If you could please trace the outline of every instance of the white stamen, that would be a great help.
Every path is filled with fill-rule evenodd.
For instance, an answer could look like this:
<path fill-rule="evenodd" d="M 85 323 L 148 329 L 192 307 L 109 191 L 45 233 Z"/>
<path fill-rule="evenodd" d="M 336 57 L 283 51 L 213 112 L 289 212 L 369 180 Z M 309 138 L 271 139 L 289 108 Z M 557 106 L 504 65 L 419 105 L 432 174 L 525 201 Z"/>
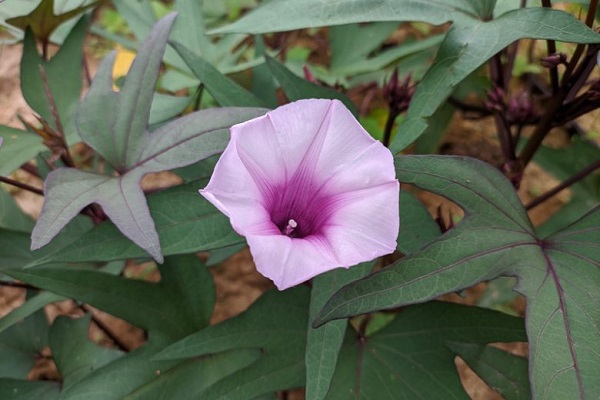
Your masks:
<path fill-rule="evenodd" d="M 284 235 L 289 236 L 291 235 L 295 228 L 297 228 L 298 224 L 297 223 L 294 219 L 290 219 L 285 229 L 284 230 Z"/>

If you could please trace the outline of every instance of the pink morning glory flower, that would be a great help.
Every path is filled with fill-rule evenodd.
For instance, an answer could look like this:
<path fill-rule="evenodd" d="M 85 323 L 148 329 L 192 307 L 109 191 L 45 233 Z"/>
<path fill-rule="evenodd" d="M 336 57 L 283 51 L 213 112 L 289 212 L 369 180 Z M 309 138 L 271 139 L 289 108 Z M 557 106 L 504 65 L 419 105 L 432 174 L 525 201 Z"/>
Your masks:
<path fill-rule="evenodd" d="M 200 193 L 221 211 L 228 216 L 235 231 L 246 238 L 258 271 L 272 280 L 280 290 L 296 285 L 331 269 L 355 265 L 395 251 L 399 225 L 399 184 L 395 177 L 393 158 L 389 150 L 367 133 L 344 105 L 337 100 L 309 99 L 288 104 L 257 118 L 232 127 L 230 142 L 219 160 L 209 183 Z"/>

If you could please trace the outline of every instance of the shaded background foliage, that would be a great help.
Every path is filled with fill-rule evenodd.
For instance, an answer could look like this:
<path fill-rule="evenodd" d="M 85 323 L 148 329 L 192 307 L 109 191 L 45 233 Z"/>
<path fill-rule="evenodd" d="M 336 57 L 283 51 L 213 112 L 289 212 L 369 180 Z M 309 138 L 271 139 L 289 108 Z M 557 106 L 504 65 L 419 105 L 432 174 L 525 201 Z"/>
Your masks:
<path fill-rule="evenodd" d="M 22 41 L 21 92 L 36 116 L 23 118 L 22 128 L 0 126 L 0 174 L 3 182 L 42 194 L 40 189 L 14 179 L 16 170 L 32 171 L 44 181 L 44 208 L 36 223 L 21 211 L 3 187 L 0 191 L 0 269 L 2 285 L 22 288 L 28 299 L 0 320 L 0 397 L 10 399 L 276 398 L 304 386 L 306 398 L 467 398 L 454 362 L 457 355 L 503 398 L 595 398 L 600 392 L 598 377 L 600 338 L 600 229 L 597 134 L 578 118 L 600 106 L 600 85 L 596 73 L 600 37 L 594 29 L 598 1 L 570 3 L 499 1 L 442 0 L 385 2 L 293 0 L 256 1 L 130 1 L 8 0 L 0 4 L 0 20 L 6 42 Z M 211 326 L 216 288 L 208 268 L 238 252 L 245 245 L 226 219 L 196 193 L 212 172 L 216 155 L 226 147 L 229 126 L 253 118 L 283 102 L 315 97 L 341 99 L 372 135 L 402 154 L 396 157 L 396 172 L 405 189 L 400 198 L 401 227 L 395 256 L 320 275 L 311 284 L 280 292 L 268 290 L 241 315 Z M 434 156 L 453 116 L 459 112 L 498 134 L 493 166 L 469 158 Z M 144 338 L 132 349 L 113 336 L 106 347 L 87 335 L 91 323 L 111 335 L 90 306 L 144 329 Z M 533 160 L 563 183 L 523 205 L 516 192 Z M 534 226 L 526 212 L 569 186 L 572 198 L 542 226 Z M 440 295 L 462 291 L 482 281 L 492 281 L 479 300 L 483 308 L 435 301 Z M 93 41 L 118 43 L 118 50 L 106 56 L 91 80 L 88 45 Z M 83 317 L 46 319 L 44 307 L 70 298 Z M 433 219 L 421 201 L 425 195 L 419 189 L 445 197 L 460 208 L 459 213 L 441 214 L 457 208 L 439 208 Z M 54 380 L 26 380 L 38 360 L 51 359 L 57 368 Z M 145 189 L 142 177 L 169 170 L 176 185 L 158 190 Z M 525 319 L 496 311 L 515 298 L 512 288 L 526 299 Z M 497 348 L 489 343 L 528 341 L 528 359 Z M 133 265 L 153 259 L 164 264 L 147 263 L 156 281 L 126 276 Z M 560 126 L 569 133 L 568 147 L 552 147 L 550 131 Z M 326 57 L 310 51 L 315 42 L 329 53 Z M 575 18 L 581 6 L 586 21 Z"/>

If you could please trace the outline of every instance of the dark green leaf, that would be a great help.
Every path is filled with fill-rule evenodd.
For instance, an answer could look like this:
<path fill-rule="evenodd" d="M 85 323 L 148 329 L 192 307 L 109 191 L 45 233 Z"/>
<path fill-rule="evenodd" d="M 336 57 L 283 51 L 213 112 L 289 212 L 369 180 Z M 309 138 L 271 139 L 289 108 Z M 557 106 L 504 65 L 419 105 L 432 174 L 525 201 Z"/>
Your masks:
<path fill-rule="evenodd" d="M 399 208 L 401 229 L 399 231 L 397 242 L 397 250 L 404 254 L 409 254 L 419 249 L 440 235 L 440 230 L 423 204 L 413 195 L 403 189 L 400 193 L 400 199 Z"/>
<path fill-rule="evenodd" d="M 7 400 L 56 400 L 59 398 L 60 388 L 60 382 L 42 381 L 31 381 L 15 379 L 0 378 L 0 398 Z"/>
<path fill-rule="evenodd" d="M 370 336 L 361 338 L 356 331 L 349 330 L 340 354 L 334 378 L 327 400 L 343 400 L 351 398 L 386 400 L 421 398 L 434 399 L 468 399 L 461 384 L 454 362 L 454 354 L 445 347 L 446 341 L 459 340 L 474 344 L 498 342 L 524 341 L 526 337 L 522 319 L 505 315 L 501 313 L 484 309 L 449 303 L 432 302 L 425 304 L 407 307 L 401 310 L 390 324 Z"/>
<path fill-rule="evenodd" d="M 528 367 L 526 358 L 514 355 L 493 347 L 479 344 L 469 343 L 452 342 L 445 344 L 449 349 L 464 360 L 490 387 L 497 391 L 507 400 L 527 400 L 531 398 L 528 376 Z"/>
<path fill-rule="evenodd" d="M 175 399 L 180 400 L 204 398 L 203 394 L 209 387 L 237 370 L 244 368 L 256 361 L 262 355 L 258 349 L 239 349 L 187 360 L 161 374 L 157 378 L 138 388 L 127 396 L 123 400 L 165 400 Z"/>
<path fill-rule="evenodd" d="M 54 129 L 64 134 L 73 142 L 78 141 L 74 123 L 76 108 L 78 104 L 82 87 L 82 76 L 83 44 L 90 20 L 85 17 L 80 19 L 59 50 L 50 61 L 45 61 L 38 52 L 35 40 L 30 30 L 26 32 L 24 40 L 20 74 L 21 78 L 21 88 L 24 98 L 33 110 Z M 47 94 L 46 84 L 51 94 L 61 122 L 62 130 L 58 127 L 51 110 L 52 106 Z M 46 76 L 46 83 L 42 74 L 42 69 Z"/>
<path fill-rule="evenodd" d="M 36 134 L 5 126 L 0 125 L 0 138 L 4 139 L 0 150 L 0 176 L 7 176 L 25 163 L 35 158 L 37 154 L 46 149 L 42 142 L 42 138 Z"/>
<path fill-rule="evenodd" d="M 63 390 L 69 389 L 69 387 L 97 369 L 122 356 L 124 353 L 118 350 L 99 346 L 91 342 L 88 337 L 88 333 L 91 315 L 78 319 L 73 319 L 66 317 L 60 317 L 55 320 L 50 331 L 49 342 L 52 352 L 53 358 L 63 379 Z"/>
<path fill-rule="evenodd" d="M 212 277 L 205 267 L 193 255 L 168 258 L 161 270 L 162 281 L 158 284 L 138 280 L 124 278 L 93 270 L 77 270 L 70 268 L 43 268 L 5 271 L 7 275 L 55 293 L 84 302 L 148 330 L 154 336 L 175 340 L 205 327 L 211 314 L 214 303 L 214 292 Z"/>
<path fill-rule="evenodd" d="M 265 107 L 264 103 L 250 92 L 232 80 L 223 75 L 214 67 L 209 63 L 179 43 L 175 42 L 171 42 L 171 44 L 183 59 L 194 74 L 203 84 L 206 89 L 221 106 L 226 107 L 238 106 L 241 107 Z"/>
<path fill-rule="evenodd" d="M 306 341 L 306 327 L 308 322 L 309 290 L 305 287 L 301 286 L 281 292 L 271 290 L 261 296 L 244 314 L 207 328 L 172 345 L 157 355 L 155 359 L 184 359 L 241 348 L 260 348 L 263 354 L 258 361 L 216 383 L 203 394 L 202 399 L 212 399 L 245 400 L 278 390 L 282 390 L 303 386 L 305 373 L 304 356 Z"/>
<path fill-rule="evenodd" d="M 297 76 L 276 60 L 265 55 L 266 63 L 274 76 L 280 84 L 288 98 L 292 101 L 311 98 L 318 98 L 337 99 L 343 102 L 350 111 L 356 116 L 357 112 L 356 106 L 352 103 L 348 97 L 341 93 L 328 87 L 320 86 L 314 83 L 305 80 Z"/>
<path fill-rule="evenodd" d="M 309 326 L 308 331 L 305 359 L 306 367 L 306 398 L 317 400 L 324 399 L 328 392 L 335 370 L 339 352 L 342 345 L 348 323 L 344 318 L 343 320 L 331 321 L 320 327 L 315 329 Z M 332 294 L 342 286 L 363 277 L 372 270 L 375 262 L 368 262 L 346 269 L 336 269 L 313 278 L 309 317 L 309 323 L 313 319 Z"/>
<path fill-rule="evenodd" d="M 43 311 L 39 311 L 25 319 L 22 323 L 15 325 L 0 333 L 0 353 L 3 355 L 0 359 L 0 378 L 7 378 L 26 379 L 29 372 L 34 365 L 38 356 L 41 352 L 48 342 L 48 323 L 45 315 Z"/>
<path fill-rule="evenodd" d="M 0 229 L 10 230 L 29 233 L 31 231 L 33 224 L 33 220 L 27 215 L 22 212 L 11 195 L 0 187 Z"/>
<path fill-rule="evenodd" d="M 600 347 L 600 293 L 597 289 L 600 284 L 600 254 L 597 244 L 600 240 L 600 205 L 595 208 L 577 222 L 566 229 L 543 240 L 536 236 L 524 210 L 510 183 L 495 169 L 481 162 L 466 158 L 431 156 L 406 156 L 395 159 L 398 179 L 449 198 L 464 209 L 465 217 L 459 224 L 423 249 L 372 275 L 344 287 L 331 298 L 317 318 L 317 324 L 338 318 L 425 301 L 445 293 L 459 291 L 476 283 L 502 276 L 516 276 L 518 280 L 517 290 L 527 298 L 527 327 L 530 340 L 530 364 L 533 395 L 543 397 L 585 396 L 600 391 L 599 384 L 591 372 L 600 361 L 600 354 L 589 350 Z"/>

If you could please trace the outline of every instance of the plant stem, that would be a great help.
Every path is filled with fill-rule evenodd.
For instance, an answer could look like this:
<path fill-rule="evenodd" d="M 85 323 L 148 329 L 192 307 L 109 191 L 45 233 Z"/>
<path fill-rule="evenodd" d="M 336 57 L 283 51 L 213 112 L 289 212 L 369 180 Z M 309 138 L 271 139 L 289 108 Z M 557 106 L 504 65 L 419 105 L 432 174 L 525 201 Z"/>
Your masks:
<path fill-rule="evenodd" d="M 399 112 L 393 109 L 390 109 L 387 120 L 386 121 L 384 132 L 384 136 L 382 142 L 385 147 L 389 147 L 389 146 L 391 139 L 392 130 L 394 125 L 394 123 L 399 114 Z"/>
<path fill-rule="evenodd" d="M 588 166 L 575 174 L 573 176 L 562 182 L 554 188 L 534 199 L 525 205 L 525 209 L 529 210 L 533 208 L 552 197 L 561 191 L 565 189 L 583 179 L 590 174 L 596 170 L 600 168 L 600 160 L 598 160 Z"/>
<path fill-rule="evenodd" d="M 557 67 L 549 69 L 550 78 L 552 90 L 553 93 L 557 93 L 559 85 L 558 75 L 558 71 Z M 546 40 L 547 51 L 547 55 L 550 56 L 556 53 L 556 44 L 554 40 Z M 552 8 L 551 0 L 542 0 L 542 6 L 546 8 Z"/>
<path fill-rule="evenodd" d="M 568 88 L 561 87 L 558 93 L 551 98 L 550 102 L 545 114 L 542 117 L 539 123 L 521 152 L 517 158 L 521 160 L 523 169 L 530 162 L 533 156 L 550 130 L 552 130 L 554 117 L 556 115 L 568 93 Z"/>
<path fill-rule="evenodd" d="M 43 190 L 34 187 L 25 183 L 20 182 L 7 177 L 0 176 L 0 182 L 2 182 L 31 192 L 42 196 L 44 195 Z"/>
<path fill-rule="evenodd" d="M 563 85 L 570 79 L 573 72 L 581 56 L 586 45 L 581 43 L 576 45 L 577 46 L 573 54 L 567 65 L 567 67 L 563 75 L 562 80 Z M 591 0 L 585 22 L 588 27 L 592 28 L 594 22 L 599 0 Z"/>

